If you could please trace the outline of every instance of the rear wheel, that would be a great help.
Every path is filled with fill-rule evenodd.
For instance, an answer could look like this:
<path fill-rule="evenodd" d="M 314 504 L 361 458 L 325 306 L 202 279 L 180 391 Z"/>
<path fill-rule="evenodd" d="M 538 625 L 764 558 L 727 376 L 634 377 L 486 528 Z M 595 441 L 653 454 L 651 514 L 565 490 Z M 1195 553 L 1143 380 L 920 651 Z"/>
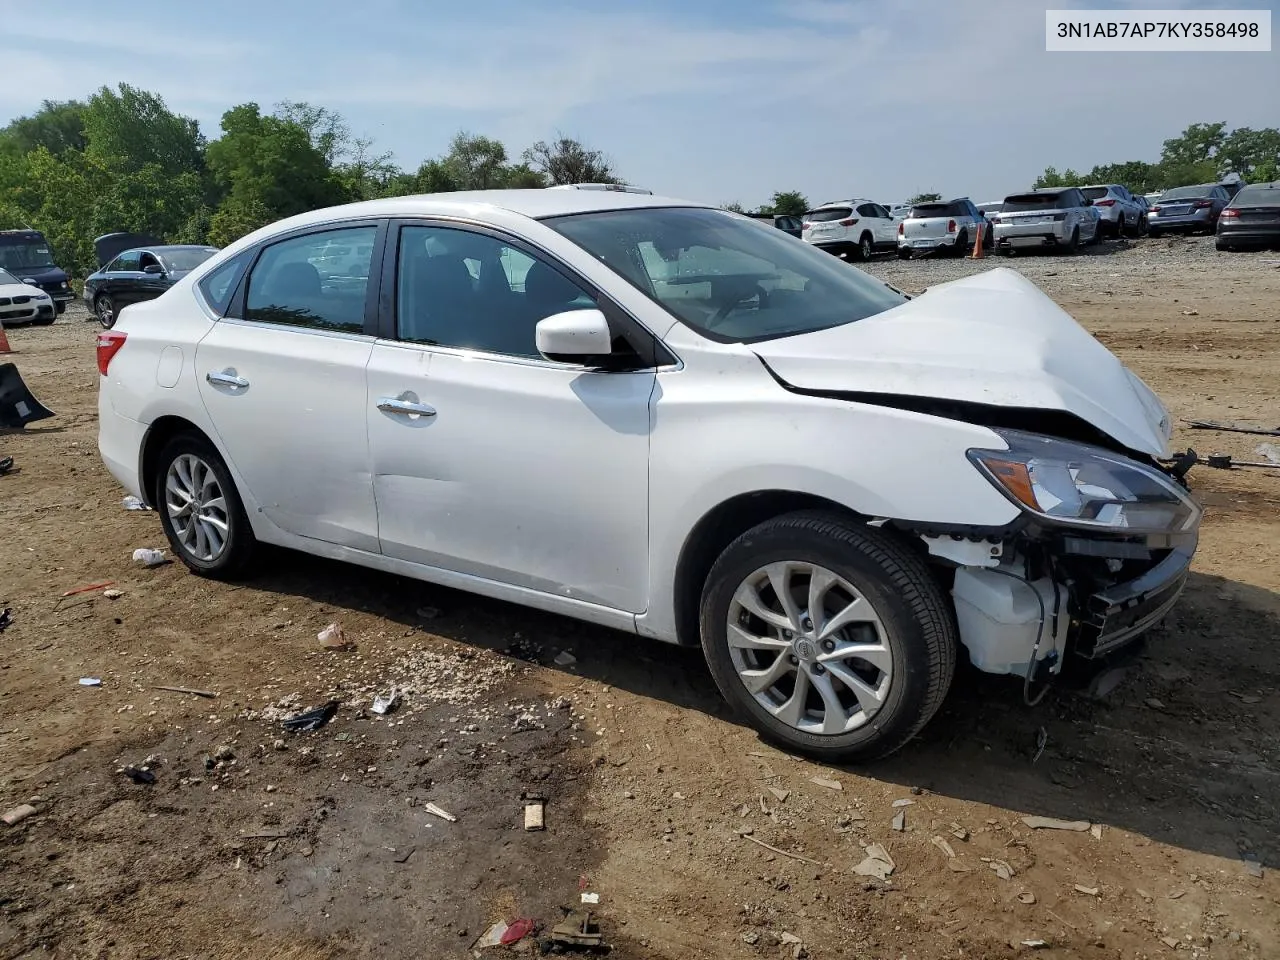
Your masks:
<path fill-rule="evenodd" d="M 100 324 L 104 329 L 110 329 L 114 325 L 116 318 L 116 308 L 111 297 L 106 294 L 101 294 L 94 300 L 94 310 Z"/>
<path fill-rule="evenodd" d="M 873 244 L 871 235 L 868 233 L 864 233 L 859 240 L 856 257 L 863 262 L 869 261 L 872 257 L 873 253 Z"/>
<path fill-rule="evenodd" d="M 1126 223 L 1124 215 L 1122 213 L 1118 218 L 1116 225 L 1116 235 L 1117 239 L 1124 237 L 1126 233 Z"/>
<path fill-rule="evenodd" d="M 910 248 L 902 247 L 898 247 L 897 254 L 900 259 L 909 260 L 913 254 Z"/>
<path fill-rule="evenodd" d="M 1215 239 L 1215 248 L 1219 251 L 1233 251 L 1235 247 L 1225 242 L 1221 238 Z"/>
<path fill-rule="evenodd" d="M 955 257 L 963 257 L 967 250 L 971 249 L 969 242 L 967 231 L 963 231 L 958 236 L 952 252 Z"/>
<path fill-rule="evenodd" d="M 739 537 L 720 555 L 705 584 L 700 608 L 701 644 L 722 695 L 764 736 L 790 748 L 822 756 L 873 759 L 900 749 L 933 717 L 944 699 L 955 670 L 957 644 L 954 622 L 938 583 L 918 556 L 881 531 L 830 514 L 796 513 L 769 520 Z"/>
<path fill-rule="evenodd" d="M 1074 253 L 1078 250 L 1079 246 L 1080 235 L 1079 228 L 1074 227 L 1069 240 L 1063 249 L 1067 253 Z"/>
<path fill-rule="evenodd" d="M 235 579 L 249 572 L 257 543 L 231 476 L 219 453 L 205 437 L 195 432 L 180 434 L 168 441 L 158 459 L 153 501 L 160 515 L 162 526 L 173 551 L 193 573 L 216 579 Z"/>
<path fill-rule="evenodd" d="M 1148 228 L 1148 236 L 1153 239 L 1160 237 L 1161 233 L 1158 229 L 1154 228 Z"/>

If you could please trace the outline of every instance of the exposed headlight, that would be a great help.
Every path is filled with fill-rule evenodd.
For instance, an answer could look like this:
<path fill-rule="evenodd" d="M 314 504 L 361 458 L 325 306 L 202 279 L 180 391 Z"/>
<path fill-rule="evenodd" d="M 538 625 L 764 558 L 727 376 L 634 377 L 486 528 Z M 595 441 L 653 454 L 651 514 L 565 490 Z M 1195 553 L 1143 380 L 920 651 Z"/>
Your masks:
<path fill-rule="evenodd" d="M 50 299 L 49 295 L 41 293 L 34 296 L 34 299 L 38 301 L 46 301 Z"/>
<path fill-rule="evenodd" d="M 1175 533 L 1192 529 L 1199 520 L 1201 509 L 1178 484 L 1158 470 L 1098 448 L 1015 431 L 996 430 L 1009 445 L 1009 450 L 972 449 L 967 453 L 974 464 L 1005 495 L 1031 513 L 1057 523 L 1138 534 Z"/>

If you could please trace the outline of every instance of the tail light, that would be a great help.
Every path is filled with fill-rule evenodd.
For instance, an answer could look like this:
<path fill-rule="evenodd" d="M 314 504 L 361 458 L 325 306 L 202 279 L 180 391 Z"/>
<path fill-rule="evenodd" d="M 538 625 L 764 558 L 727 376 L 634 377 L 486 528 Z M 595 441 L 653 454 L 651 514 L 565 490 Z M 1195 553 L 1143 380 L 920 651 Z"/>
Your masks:
<path fill-rule="evenodd" d="M 897 232 L 899 236 L 904 235 L 904 222 L 899 222 Z"/>
<path fill-rule="evenodd" d="M 1235 219 L 1239 217 L 1239 210 L 1232 208 L 1227 208 L 1222 211 L 1220 215 L 1220 219 Z"/>
<path fill-rule="evenodd" d="M 98 336 L 96 344 L 97 365 L 101 375 L 106 376 L 111 361 L 124 345 L 126 340 L 127 333 L 108 330 L 101 332 Z"/>
<path fill-rule="evenodd" d="M 947 232 L 949 233 L 953 233 L 957 231 L 957 226 L 956 221 L 953 219 L 948 221 Z"/>
<path fill-rule="evenodd" d="M 854 225 L 858 222 L 858 218 L 850 218 L 839 221 L 839 225 L 845 227 L 850 227 Z"/>
<path fill-rule="evenodd" d="M 808 221 L 802 222 L 802 230 L 807 230 L 812 229 L 813 223 Z"/>
<path fill-rule="evenodd" d="M 1150 212 L 1158 212 L 1162 210 L 1162 207 L 1159 205 L 1155 205 L 1150 207 Z"/>
<path fill-rule="evenodd" d="M 1212 207 L 1214 201 L 1206 199 L 1202 199 L 1194 201 L 1193 208 L 1196 209 L 1203 209 Z"/>
<path fill-rule="evenodd" d="M 1107 198 L 1109 199 L 1102 199 L 1094 201 L 1093 205 L 1099 207 L 1110 207 L 1115 205 L 1116 200 Z"/>

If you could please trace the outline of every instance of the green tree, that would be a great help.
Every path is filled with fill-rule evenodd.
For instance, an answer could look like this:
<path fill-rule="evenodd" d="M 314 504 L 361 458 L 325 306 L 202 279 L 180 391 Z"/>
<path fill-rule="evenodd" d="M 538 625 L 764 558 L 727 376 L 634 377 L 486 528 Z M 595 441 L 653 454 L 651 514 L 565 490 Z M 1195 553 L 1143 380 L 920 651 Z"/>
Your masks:
<path fill-rule="evenodd" d="M 764 212 L 768 212 L 776 216 L 786 216 L 801 217 L 809 210 L 809 203 L 805 195 L 798 191 L 775 192 L 772 196 L 769 210 Z"/>
<path fill-rule="evenodd" d="M 722 205 L 722 209 L 724 209 L 734 213 L 745 214 L 746 212 L 745 208 L 738 202 L 730 202 Z"/>
<path fill-rule="evenodd" d="M 1104 184 L 1117 183 L 1127 187 L 1132 193 L 1148 193 L 1160 187 L 1161 171 L 1160 166 L 1142 161 L 1127 161 L 1129 162 L 1098 165 L 1093 167 L 1086 176 L 1088 182 L 1094 184 Z"/>
<path fill-rule="evenodd" d="M 83 113 L 85 105 L 79 101 L 56 101 L 44 100 L 40 109 L 31 115 L 17 118 L 0 131 L 0 149 L 24 155 L 42 146 L 56 157 L 69 150 L 83 151 L 88 143 L 85 136 Z"/>
<path fill-rule="evenodd" d="M 483 136 L 460 131 L 452 138 L 449 151 L 441 161 L 459 190 L 479 190 L 500 188 L 506 186 L 508 177 L 507 154 L 505 146 L 499 141 Z"/>
<path fill-rule="evenodd" d="M 940 202 L 942 199 L 942 194 L 935 192 L 923 192 L 912 197 L 906 202 L 911 205 L 935 202 Z"/>
<path fill-rule="evenodd" d="M 601 151 L 587 148 L 579 141 L 560 134 L 552 141 L 539 141 L 524 151 L 523 158 L 526 164 L 554 185 L 588 183 L 620 183 L 611 163 Z"/>
<path fill-rule="evenodd" d="M 1274 171 L 1280 158 L 1280 130 L 1271 127 L 1258 130 L 1242 127 L 1234 130 L 1224 138 L 1215 156 L 1221 165 L 1223 173 L 1236 172 L 1249 183 L 1275 179 Z"/>
<path fill-rule="evenodd" d="M 1185 167 L 1212 159 L 1222 146 L 1226 138 L 1226 125 L 1223 121 L 1216 123 L 1195 123 L 1188 126 L 1179 136 L 1164 141 L 1161 156 L 1161 164 L 1170 168 Z"/>
<path fill-rule="evenodd" d="M 1033 184 L 1034 189 L 1078 186 L 1083 185 L 1084 181 L 1075 171 L 1069 168 L 1060 175 L 1054 166 L 1049 166 Z"/>
<path fill-rule="evenodd" d="M 168 176 L 203 172 L 205 143 L 196 120 L 172 113 L 159 96 L 121 83 L 116 92 L 104 86 L 90 98 L 83 111 L 84 129 L 86 141 L 85 153 L 119 172 L 129 173 L 151 164 Z"/>
<path fill-rule="evenodd" d="M 346 186 L 332 168 L 324 153 L 314 145 L 310 132 L 297 121 L 263 114 L 256 103 L 247 103 L 228 110 L 222 117 L 222 137 L 207 147 L 208 168 L 225 197 L 210 222 L 210 241 L 223 245 L 269 222 L 310 210 L 339 203 L 349 198 Z"/>

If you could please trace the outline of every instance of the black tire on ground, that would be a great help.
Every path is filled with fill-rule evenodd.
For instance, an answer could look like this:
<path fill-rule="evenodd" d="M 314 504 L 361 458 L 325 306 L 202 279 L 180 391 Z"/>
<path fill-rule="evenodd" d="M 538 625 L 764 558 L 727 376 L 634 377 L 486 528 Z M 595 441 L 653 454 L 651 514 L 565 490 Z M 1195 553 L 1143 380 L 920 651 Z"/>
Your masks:
<path fill-rule="evenodd" d="M 952 255 L 958 258 L 965 256 L 967 251 L 971 251 L 972 247 L 969 242 L 967 230 L 961 232 L 957 237 L 956 243 L 952 247 Z"/>
<path fill-rule="evenodd" d="M 897 251 L 897 254 L 900 259 L 907 260 L 911 259 L 912 253 L 911 248 L 899 247 Z"/>
<path fill-rule="evenodd" d="M 1126 222 L 1123 214 L 1120 214 L 1117 221 L 1115 231 L 1116 238 L 1120 238 L 1126 236 Z"/>
<path fill-rule="evenodd" d="M 1149 229 L 1147 216 L 1145 214 L 1140 216 L 1136 232 L 1136 236 L 1141 237 L 1147 236 Z"/>
<path fill-rule="evenodd" d="M 873 240 L 869 233 L 864 233 L 860 238 L 855 253 L 856 259 L 865 262 L 871 260 L 874 250 Z"/>
<path fill-rule="evenodd" d="M 957 633 L 951 609 L 937 581 L 917 554 L 884 532 L 833 514 L 799 511 L 761 523 L 731 543 L 715 563 L 704 586 L 700 610 L 700 630 L 703 649 L 713 677 L 725 698 L 760 734 L 791 749 L 823 757 L 872 760 L 901 749 L 934 716 L 944 700 L 956 669 Z M 882 707 L 862 725 L 846 733 L 827 735 L 800 730 L 774 717 L 745 687 L 734 665 L 728 639 L 728 617 L 737 587 L 766 564 L 784 561 L 820 565 L 848 582 L 871 603 L 883 627 L 883 641 L 892 655 L 892 673 Z"/>
<path fill-rule="evenodd" d="M 1157 229 L 1148 227 L 1148 237 L 1153 239 L 1157 238 L 1161 236 L 1161 231 Z"/>
<path fill-rule="evenodd" d="M 1080 237 L 1079 227 L 1077 225 L 1073 230 L 1068 243 L 1062 248 L 1065 253 L 1071 254 L 1076 253 L 1079 247 Z"/>
<path fill-rule="evenodd" d="M 983 233 L 983 239 L 984 249 L 989 252 L 994 249 L 994 232 L 991 224 L 987 224 L 984 228 Z"/>
<path fill-rule="evenodd" d="M 195 432 L 184 432 L 173 437 L 166 443 L 156 461 L 156 472 L 150 479 L 153 504 L 160 517 L 163 529 L 175 556 L 194 573 L 211 579 L 226 580 L 240 579 L 250 574 L 259 548 L 234 482 L 220 454 L 204 436 Z M 216 480 L 225 504 L 226 544 L 220 555 L 210 561 L 194 556 L 180 538 L 168 508 L 166 481 L 171 465 L 182 456 L 194 456 L 208 466 Z"/>
<path fill-rule="evenodd" d="M 115 305 L 110 296 L 106 294 L 100 294 L 94 300 L 94 312 L 101 326 L 105 329 L 109 329 L 113 327 L 117 317 Z"/>
<path fill-rule="evenodd" d="M 33 321 L 34 325 L 43 326 L 52 325 L 55 321 L 57 316 L 57 312 L 44 316 L 39 316 Z"/>
<path fill-rule="evenodd" d="M 55 315 L 60 315 L 64 313 L 66 308 L 66 301 L 55 301 Z"/>
<path fill-rule="evenodd" d="M 1215 239 L 1215 248 L 1219 251 L 1233 251 L 1235 248 L 1231 245 L 1225 242 L 1221 238 Z"/>

